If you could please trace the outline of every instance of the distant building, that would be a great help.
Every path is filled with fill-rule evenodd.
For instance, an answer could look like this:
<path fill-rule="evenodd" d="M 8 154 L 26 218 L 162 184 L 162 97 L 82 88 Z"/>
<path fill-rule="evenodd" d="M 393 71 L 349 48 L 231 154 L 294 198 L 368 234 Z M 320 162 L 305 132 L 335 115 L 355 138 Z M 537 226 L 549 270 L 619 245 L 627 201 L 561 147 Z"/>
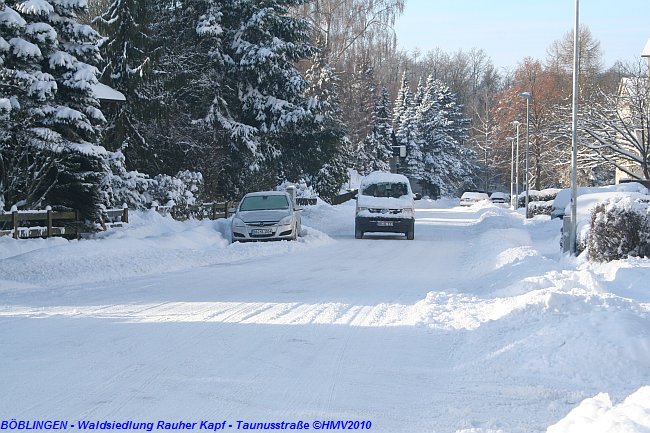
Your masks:
<path fill-rule="evenodd" d="M 619 111 L 621 118 L 629 124 L 634 124 L 633 118 L 633 108 L 635 101 L 646 96 L 639 93 L 648 88 L 648 77 L 630 77 L 628 78 L 623 78 L 619 86 Z M 618 163 L 631 173 L 641 179 L 644 178 L 641 168 L 629 161 L 625 160 Z M 616 167 L 615 178 L 615 183 L 620 183 L 623 181 L 629 180 L 632 176 Z M 628 152 L 638 154 L 638 150 L 629 144 L 629 139 L 621 139 L 619 145 Z M 644 137 L 645 131 L 641 128 L 631 131 L 639 142 L 643 142 L 649 138 Z"/>

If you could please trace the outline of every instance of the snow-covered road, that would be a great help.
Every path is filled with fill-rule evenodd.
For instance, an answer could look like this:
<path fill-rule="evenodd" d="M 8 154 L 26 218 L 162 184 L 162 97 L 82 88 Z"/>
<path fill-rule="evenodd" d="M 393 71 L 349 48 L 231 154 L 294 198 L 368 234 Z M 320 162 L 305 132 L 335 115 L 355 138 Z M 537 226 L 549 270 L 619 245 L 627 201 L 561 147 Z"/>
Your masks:
<path fill-rule="evenodd" d="M 360 241 L 353 238 L 353 205 L 318 206 L 304 210 L 305 236 L 298 242 L 227 245 L 225 221 L 179 223 L 150 214 L 139 215 L 129 228 L 105 234 L 104 239 L 78 242 L 0 240 L 0 419 L 139 420 L 236 420 L 259 421 L 370 420 L 374 432 L 543 432 L 585 399 L 605 391 L 616 403 L 650 382 L 650 290 L 646 290 L 650 266 L 646 260 L 632 259 L 612 265 L 593 265 L 558 254 L 559 222 L 542 218 L 526 222 L 517 214 L 491 206 L 462 209 L 423 201 L 416 213 L 416 240 L 390 235 L 370 235 Z"/>

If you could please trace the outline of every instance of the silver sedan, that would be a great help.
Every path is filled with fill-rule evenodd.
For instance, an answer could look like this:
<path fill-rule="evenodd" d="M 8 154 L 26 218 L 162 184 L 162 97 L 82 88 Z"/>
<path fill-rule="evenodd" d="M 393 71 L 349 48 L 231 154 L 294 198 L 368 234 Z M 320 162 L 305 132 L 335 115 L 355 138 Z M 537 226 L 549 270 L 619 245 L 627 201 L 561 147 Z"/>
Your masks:
<path fill-rule="evenodd" d="M 240 203 L 235 214 L 232 219 L 231 228 L 232 242 L 238 242 L 272 240 L 295 240 L 300 235 L 301 227 L 300 210 L 286 192 L 276 191 L 265 191 L 246 194 Z"/>

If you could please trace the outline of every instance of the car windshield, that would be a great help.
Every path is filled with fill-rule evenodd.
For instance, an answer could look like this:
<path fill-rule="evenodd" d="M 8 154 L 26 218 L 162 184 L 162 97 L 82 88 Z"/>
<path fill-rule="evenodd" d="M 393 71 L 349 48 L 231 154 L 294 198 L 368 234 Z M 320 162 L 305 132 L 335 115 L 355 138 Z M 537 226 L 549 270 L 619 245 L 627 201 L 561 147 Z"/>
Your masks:
<path fill-rule="evenodd" d="M 282 195 L 261 195 L 259 196 L 250 196 L 244 198 L 240 206 L 240 211 L 272 210 L 284 210 L 289 208 L 289 203 L 286 196 Z"/>
<path fill-rule="evenodd" d="M 407 185 L 401 182 L 394 183 L 388 182 L 381 183 L 376 183 L 365 185 L 362 191 L 362 195 L 376 197 L 388 197 L 399 198 L 407 194 L 408 190 Z"/>

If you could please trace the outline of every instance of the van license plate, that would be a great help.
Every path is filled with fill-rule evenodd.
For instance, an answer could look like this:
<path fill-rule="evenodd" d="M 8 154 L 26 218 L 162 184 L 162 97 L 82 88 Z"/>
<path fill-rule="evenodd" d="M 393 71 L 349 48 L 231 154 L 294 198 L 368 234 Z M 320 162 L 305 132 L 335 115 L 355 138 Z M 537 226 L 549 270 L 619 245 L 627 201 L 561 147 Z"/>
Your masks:
<path fill-rule="evenodd" d="M 392 227 L 393 225 L 393 221 L 378 221 L 377 224 L 380 227 Z"/>
<path fill-rule="evenodd" d="M 269 235 L 273 234 L 273 233 L 272 229 L 252 229 L 251 231 L 251 235 Z"/>

